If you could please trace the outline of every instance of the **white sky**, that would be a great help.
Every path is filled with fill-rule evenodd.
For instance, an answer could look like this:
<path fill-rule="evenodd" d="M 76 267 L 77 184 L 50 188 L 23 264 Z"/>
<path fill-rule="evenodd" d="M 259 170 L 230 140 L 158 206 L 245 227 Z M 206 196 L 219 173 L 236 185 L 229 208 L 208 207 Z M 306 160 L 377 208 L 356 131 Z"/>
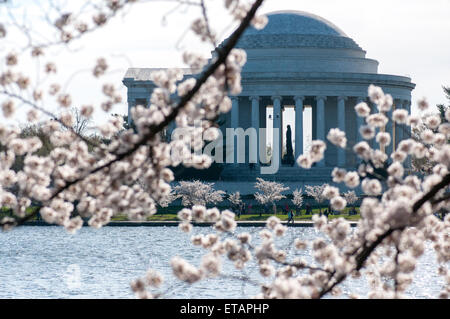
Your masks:
<path fill-rule="evenodd" d="M 410 76 L 417 86 L 413 93 L 413 113 L 418 98 L 425 96 L 432 105 L 445 102 L 441 87 L 450 83 L 450 0 L 379 0 L 375 1 L 357 0 L 316 0 L 312 1 L 286 0 L 266 0 L 260 12 L 264 13 L 281 10 L 298 10 L 305 11 L 321 16 L 336 25 L 357 42 L 367 53 L 367 57 L 379 60 L 379 73 Z M 105 28 L 74 44 L 71 49 L 77 49 L 76 53 L 68 53 L 65 49 L 54 52 L 63 79 L 82 69 L 91 69 L 99 56 L 108 58 L 112 72 L 104 79 L 120 88 L 123 96 L 123 101 L 126 102 L 126 88 L 120 83 L 127 67 L 183 67 L 180 57 L 184 48 L 200 50 L 208 54 L 212 49 L 203 47 L 191 36 L 185 36 L 176 48 L 177 43 L 191 21 L 199 15 L 199 9 L 193 8 L 176 11 L 166 16 L 166 23 L 162 22 L 164 16 L 176 5 L 171 2 L 157 1 L 138 5 L 124 16 L 116 18 Z M 91 80 L 89 71 L 79 73 L 68 82 L 68 87 L 74 95 L 75 104 L 98 103 L 104 99 L 99 94 L 100 83 Z M 209 12 L 213 26 L 220 33 L 229 25 L 230 19 L 225 13 L 222 0 L 209 0 Z M 127 108 L 125 102 L 114 109 L 115 113 L 126 114 Z M 100 111 L 95 114 L 95 121 L 101 121 L 108 116 Z M 0 45 L 0 52 L 9 46 Z M 228 28 L 223 38 L 233 30 Z"/>

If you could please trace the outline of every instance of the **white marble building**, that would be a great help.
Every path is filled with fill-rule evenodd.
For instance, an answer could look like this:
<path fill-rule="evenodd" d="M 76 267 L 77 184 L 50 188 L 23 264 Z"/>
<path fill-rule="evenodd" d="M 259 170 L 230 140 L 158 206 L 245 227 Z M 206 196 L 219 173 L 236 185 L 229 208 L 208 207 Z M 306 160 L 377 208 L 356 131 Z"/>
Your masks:
<path fill-rule="evenodd" d="M 225 136 L 225 128 L 265 128 L 271 125 L 275 128 L 283 127 L 283 109 L 290 107 L 295 110 L 295 118 L 290 121 L 295 123 L 294 149 L 296 158 L 302 153 L 306 134 L 315 139 L 325 140 L 328 130 L 336 127 L 346 132 L 348 140 L 348 150 L 342 150 L 327 142 L 327 148 L 324 160 L 308 171 L 295 166 L 281 166 L 277 174 L 263 177 L 267 179 L 283 181 L 292 188 L 331 181 L 330 172 L 336 166 L 352 169 L 357 168 L 358 160 L 351 150 L 352 146 L 361 139 L 358 130 L 363 123 L 361 118 L 356 116 L 354 106 L 362 100 L 370 104 L 366 94 L 369 84 L 381 86 L 385 92 L 392 95 L 396 109 L 401 108 L 410 109 L 411 93 L 415 86 L 408 77 L 383 74 L 378 74 L 378 61 L 366 58 L 366 52 L 336 26 L 320 17 L 308 13 L 293 11 L 269 13 L 269 24 L 262 30 L 248 29 L 236 47 L 245 49 L 247 53 L 247 62 L 242 73 L 242 93 L 232 98 L 233 104 L 232 110 L 223 119 L 222 129 Z M 252 185 L 261 172 L 257 169 L 249 169 L 249 158 L 247 149 L 246 164 L 225 165 L 218 187 L 230 191 L 253 192 Z M 154 69 L 128 69 L 123 81 L 128 89 L 128 101 L 129 107 L 139 104 L 148 104 L 149 98 L 154 86 L 149 79 L 150 72 Z M 409 132 L 408 128 L 389 125 L 384 130 L 391 132 L 396 143 L 392 143 L 386 150 L 389 154 L 401 138 Z M 307 128 L 303 126 L 303 116 L 305 108 L 311 108 L 312 122 Z M 268 108 L 273 108 L 273 118 L 269 122 L 267 114 Z M 266 145 L 266 136 L 258 136 L 260 145 Z M 285 132 L 278 137 L 280 145 L 284 145 Z M 282 152 L 277 152 L 280 160 Z"/>

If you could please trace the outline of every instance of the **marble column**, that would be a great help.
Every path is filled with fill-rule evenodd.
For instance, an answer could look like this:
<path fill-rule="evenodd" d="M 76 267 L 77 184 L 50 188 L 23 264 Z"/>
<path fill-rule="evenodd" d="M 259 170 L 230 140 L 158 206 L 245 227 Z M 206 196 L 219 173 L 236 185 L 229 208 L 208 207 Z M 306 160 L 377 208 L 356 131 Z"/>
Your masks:
<path fill-rule="evenodd" d="M 380 132 L 381 128 L 379 127 L 375 127 L 375 137 L 372 139 L 368 141 L 367 141 L 371 148 L 375 150 L 377 149 L 381 150 L 378 143 L 376 141 L 376 135 Z M 370 114 L 378 113 L 378 108 L 376 103 L 369 101 L 368 104 L 370 108 L 371 112 Z"/>
<path fill-rule="evenodd" d="M 316 139 L 324 141 L 326 144 L 325 135 L 325 106 L 326 96 L 317 96 L 316 99 L 317 103 L 316 122 Z M 325 163 L 324 159 L 319 162 L 316 164 L 320 167 L 324 167 Z"/>
<path fill-rule="evenodd" d="M 171 121 L 167 127 L 167 141 L 172 141 L 172 135 L 174 131 L 176 128 L 176 123 L 177 122 L 173 121 L 172 122 Z"/>
<path fill-rule="evenodd" d="M 403 107 L 407 110 L 409 115 L 411 115 L 411 101 L 409 100 L 405 100 L 404 103 Z M 405 129 L 406 131 L 404 137 L 406 139 L 411 137 L 411 127 L 407 125 L 405 125 Z"/>
<path fill-rule="evenodd" d="M 385 132 L 390 134 L 391 140 L 391 141 L 389 145 L 385 147 L 385 152 L 388 156 L 388 158 L 393 151 L 393 146 L 395 143 L 393 132 L 393 123 L 392 119 L 393 107 L 395 106 L 392 106 L 391 110 L 385 114 L 388 118 L 389 120 L 386 126 L 385 127 Z"/>
<path fill-rule="evenodd" d="M 347 97 L 343 96 L 339 96 L 337 100 L 338 100 L 338 107 L 337 111 L 338 115 L 337 117 L 338 125 L 339 130 L 346 132 L 345 113 L 345 103 L 347 99 Z M 346 165 L 346 150 L 342 148 L 338 147 L 337 160 L 337 165 L 340 167 L 345 167 Z"/>
<path fill-rule="evenodd" d="M 232 102 L 231 117 L 231 127 L 235 129 L 238 128 L 239 124 L 239 102 L 238 97 L 231 97 Z"/>
<path fill-rule="evenodd" d="M 295 103 L 295 159 L 297 159 L 302 153 L 303 155 L 303 106 L 304 96 L 296 96 L 294 97 Z"/>
<path fill-rule="evenodd" d="M 127 103 L 128 101 L 128 116 L 127 121 L 129 126 L 131 126 L 132 120 L 132 116 L 131 109 L 135 107 L 136 105 L 136 99 L 134 98 L 130 98 L 129 96 Z"/>
<path fill-rule="evenodd" d="M 259 154 L 259 158 L 260 162 L 266 164 L 268 163 L 267 150 L 267 135 L 266 137 L 267 131 L 267 107 L 266 103 L 267 103 L 262 97 L 260 100 L 260 128 L 264 128 L 265 130 L 259 134 L 259 141 L 261 149 L 261 151 Z"/>
<path fill-rule="evenodd" d="M 239 101 L 238 97 L 234 96 L 235 97 L 231 97 L 232 102 L 231 117 L 231 128 L 236 129 L 239 127 Z M 233 143 L 234 161 L 234 165 L 238 165 L 238 160 L 237 153 L 238 155 L 237 148 L 238 150 L 237 140 L 236 136 L 233 136 Z"/>
<path fill-rule="evenodd" d="M 356 118 L 357 123 L 356 128 L 356 141 L 359 142 L 363 141 L 363 139 L 359 131 L 361 127 L 361 126 L 365 125 L 365 120 L 364 118 L 359 116 L 356 113 L 357 120 Z M 358 104 L 366 101 L 366 97 L 357 97 L 356 102 L 356 104 Z"/>
<path fill-rule="evenodd" d="M 250 144 L 249 147 L 250 152 L 254 151 L 256 149 L 256 163 L 259 164 L 260 144 L 259 130 L 260 126 L 260 114 L 259 110 L 260 104 L 259 105 L 260 100 L 260 96 L 250 96 L 249 98 L 251 102 L 251 121 L 252 129 L 253 127 L 256 131 L 256 148 L 251 146 Z"/>
<path fill-rule="evenodd" d="M 273 106 L 273 129 L 272 152 L 272 161 L 276 158 L 278 163 L 281 163 L 282 148 L 281 141 L 282 132 L 281 121 L 282 114 L 281 110 L 281 106 L 282 96 L 272 96 Z"/>
<path fill-rule="evenodd" d="M 406 124 L 404 124 L 404 128 L 403 135 L 402 134 L 403 139 L 409 139 L 411 136 L 411 127 Z M 403 104 L 403 108 L 407 110 L 409 115 L 411 114 L 411 101 L 407 100 L 404 100 Z M 404 163 L 405 168 L 407 168 L 411 169 L 412 167 L 412 158 L 413 157 L 409 156 L 408 157 L 405 161 L 405 165 Z"/>
<path fill-rule="evenodd" d="M 280 117 L 281 121 L 280 122 L 280 156 L 281 160 L 283 157 L 283 153 L 284 149 L 283 146 L 286 146 L 286 143 L 285 138 L 286 138 L 285 134 L 283 134 L 284 123 L 284 119 L 283 114 L 285 110 L 284 106 L 285 105 L 281 104 L 281 108 Z"/>
<path fill-rule="evenodd" d="M 396 149 L 401 140 L 403 140 L 404 132 L 405 127 L 404 124 L 399 124 L 395 123 L 395 134 L 396 136 L 395 141 L 395 145 Z M 395 101 L 395 109 L 402 109 L 403 107 L 403 101 L 399 99 Z"/>

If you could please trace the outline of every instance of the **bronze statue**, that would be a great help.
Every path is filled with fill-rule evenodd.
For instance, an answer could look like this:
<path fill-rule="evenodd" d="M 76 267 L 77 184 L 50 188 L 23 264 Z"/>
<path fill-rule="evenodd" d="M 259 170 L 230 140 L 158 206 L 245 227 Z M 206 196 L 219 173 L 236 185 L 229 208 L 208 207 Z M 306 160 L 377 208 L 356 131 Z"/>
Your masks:
<path fill-rule="evenodd" d="M 292 133 L 290 125 L 287 125 L 286 140 L 286 154 L 284 158 L 284 162 L 289 165 L 293 166 L 295 162 L 292 144 Z"/>

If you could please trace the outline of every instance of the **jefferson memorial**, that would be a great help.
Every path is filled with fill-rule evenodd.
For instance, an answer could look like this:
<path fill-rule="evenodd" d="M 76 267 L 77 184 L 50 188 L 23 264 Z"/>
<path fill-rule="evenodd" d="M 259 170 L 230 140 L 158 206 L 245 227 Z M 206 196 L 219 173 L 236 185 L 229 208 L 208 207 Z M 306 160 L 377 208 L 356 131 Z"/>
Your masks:
<path fill-rule="evenodd" d="M 293 189 L 316 184 L 331 183 L 331 171 L 335 166 L 356 170 L 359 161 L 352 151 L 353 145 L 361 140 L 359 129 L 365 120 L 355 114 L 354 106 L 363 100 L 374 109 L 368 98 L 368 88 L 370 84 L 379 86 L 393 97 L 395 109 L 403 108 L 410 111 L 411 93 L 415 86 L 409 77 L 378 73 L 378 61 L 366 57 L 366 52 L 357 43 L 331 22 L 312 14 L 294 11 L 268 13 L 269 22 L 263 30 L 248 28 L 236 46 L 245 50 L 247 54 L 247 62 L 242 71 L 242 93 L 232 97 L 232 110 L 220 119 L 222 134 L 226 137 L 226 128 L 266 128 L 257 132 L 257 139 L 259 146 L 269 150 L 269 159 L 262 159 L 259 151 L 255 163 L 251 163 L 247 144 L 244 163 L 224 164 L 215 186 L 228 192 L 239 191 L 243 194 L 254 193 L 253 185 L 258 177 L 281 182 Z M 148 105 L 154 85 L 150 80 L 150 73 L 156 69 L 140 68 L 130 68 L 122 81 L 128 90 L 128 109 L 140 104 Z M 319 139 L 327 142 L 324 159 L 309 170 L 302 169 L 292 162 L 286 161 L 286 156 L 291 148 L 295 159 L 307 150 L 311 139 Z M 338 128 L 347 133 L 347 150 L 339 149 L 325 139 L 330 128 Z M 390 124 L 384 130 L 390 132 L 394 142 L 389 145 L 385 151 L 389 154 L 409 130 L 405 127 Z M 261 174 L 260 166 L 270 165 L 270 161 L 280 163 L 276 174 Z M 286 123 L 290 123 L 288 137 Z M 379 148 L 374 140 L 372 147 Z"/>

